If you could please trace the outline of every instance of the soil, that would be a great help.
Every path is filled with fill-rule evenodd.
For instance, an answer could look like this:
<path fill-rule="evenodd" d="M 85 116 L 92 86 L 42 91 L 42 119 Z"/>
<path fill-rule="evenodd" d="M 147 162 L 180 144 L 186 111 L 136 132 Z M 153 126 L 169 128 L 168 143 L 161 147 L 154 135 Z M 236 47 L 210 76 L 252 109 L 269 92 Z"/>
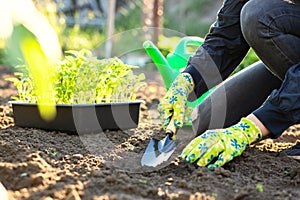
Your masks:
<path fill-rule="evenodd" d="M 190 126 L 182 129 L 178 136 L 179 145 L 170 160 L 157 167 L 141 167 L 140 159 L 148 144 L 151 137 L 161 138 L 165 135 L 159 120 L 156 105 L 165 93 L 165 89 L 158 73 L 153 70 L 146 71 L 148 86 L 138 94 L 138 98 L 146 101 L 141 107 L 139 124 L 137 128 L 123 131 L 106 131 L 102 133 L 79 135 L 14 126 L 13 113 L 9 101 L 16 91 L 13 85 L 4 79 L 12 75 L 12 71 L 1 65 L 0 70 L 0 158 L 0 180 L 7 190 L 10 199 L 50 200 L 51 199 L 70 200 L 147 199 L 206 199 L 233 199 L 237 200 L 246 199 L 300 199 L 300 162 L 291 158 L 278 156 L 278 152 L 295 144 L 300 141 L 300 126 L 296 125 L 290 128 L 279 138 L 275 140 L 269 139 L 264 140 L 246 149 L 243 154 L 221 168 L 212 171 L 189 164 L 178 159 L 181 149 L 194 137 Z"/>

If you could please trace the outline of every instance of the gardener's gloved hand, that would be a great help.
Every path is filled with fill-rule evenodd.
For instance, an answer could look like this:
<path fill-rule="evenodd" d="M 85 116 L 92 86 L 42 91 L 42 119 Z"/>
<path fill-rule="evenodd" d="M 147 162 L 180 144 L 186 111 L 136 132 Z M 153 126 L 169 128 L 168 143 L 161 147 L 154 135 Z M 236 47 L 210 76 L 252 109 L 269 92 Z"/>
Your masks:
<path fill-rule="evenodd" d="M 178 129 L 182 127 L 184 123 L 185 116 L 189 116 L 191 113 L 191 108 L 187 109 L 186 110 L 186 105 L 188 94 L 193 91 L 194 85 L 193 80 L 190 74 L 186 73 L 180 73 L 176 78 L 171 85 L 169 89 L 164 97 L 158 106 L 158 110 L 160 114 L 160 116 L 164 129 L 168 129 L 167 128 L 170 122 L 171 118 L 173 118 L 172 123 L 174 123 L 175 128 Z M 173 140 L 177 139 L 175 133 L 172 137 Z"/>
<path fill-rule="evenodd" d="M 224 129 L 209 130 L 204 133 L 200 136 L 194 139 L 186 146 L 181 155 L 181 159 L 185 159 L 189 163 L 197 162 L 197 165 L 202 167 L 207 166 L 211 169 L 222 166 L 226 163 L 230 161 L 235 157 L 241 155 L 245 148 L 253 142 L 262 139 L 262 134 L 259 128 L 250 120 L 246 118 L 242 118 L 240 122 L 228 128 Z M 211 162 L 216 158 L 217 156 L 217 160 L 215 162 Z"/>

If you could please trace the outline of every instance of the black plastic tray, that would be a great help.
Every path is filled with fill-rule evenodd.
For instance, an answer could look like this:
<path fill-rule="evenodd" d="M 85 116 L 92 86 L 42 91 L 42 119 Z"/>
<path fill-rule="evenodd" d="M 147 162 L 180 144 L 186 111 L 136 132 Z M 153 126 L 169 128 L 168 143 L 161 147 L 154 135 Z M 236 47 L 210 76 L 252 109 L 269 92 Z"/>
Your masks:
<path fill-rule="evenodd" d="M 85 133 L 102 131 L 107 130 L 124 130 L 138 127 L 140 106 L 143 101 L 139 101 L 115 103 L 91 104 L 76 104 L 72 105 L 68 104 L 60 104 L 56 105 L 56 117 L 52 121 L 48 122 L 42 119 L 38 110 L 37 104 L 20 102 L 16 101 L 11 101 L 14 117 L 15 125 L 20 127 L 37 128 L 46 130 L 67 132 L 70 133 Z"/>

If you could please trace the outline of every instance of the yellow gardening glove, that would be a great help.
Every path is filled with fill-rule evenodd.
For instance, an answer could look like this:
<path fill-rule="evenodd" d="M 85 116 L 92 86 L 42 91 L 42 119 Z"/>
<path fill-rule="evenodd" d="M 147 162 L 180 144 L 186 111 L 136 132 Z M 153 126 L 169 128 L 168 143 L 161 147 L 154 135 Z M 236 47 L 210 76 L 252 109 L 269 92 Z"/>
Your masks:
<path fill-rule="evenodd" d="M 224 129 L 209 130 L 204 133 L 191 141 L 185 148 L 182 152 L 180 157 L 190 163 L 197 162 L 197 165 L 202 167 L 207 166 L 211 169 L 222 166 L 226 163 L 230 161 L 235 157 L 241 155 L 245 148 L 253 142 L 262 139 L 262 134 L 259 128 L 250 120 L 246 118 L 242 118 L 240 122 L 228 128 Z M 213 161 L 215 157 L 218 160 Z"/>
<path fill-rule="evenodd" d="M 193 80 L 190 74 L 186 73 L 183 73 L 179 74 L 171 85 L 169 89 L 164 97 L 160 102 L 158 106 L 158 110 L 160 114 L 160 118 L 162 122 L 164 129 L 167 129 L 172 117 L 172 122 L 170 123 L 174 123 L 175 128 L 178 129 L 182 127 L 185 121 L 186 116 L 189 116 L 191 113 L 191 109 L 186 109 L 187 98 L 189 94 L 189 93 L 193 91 L 194 85 Z M 175 132 L 171 139 L 175 140 L 176 139 L 176 135 Z"/>

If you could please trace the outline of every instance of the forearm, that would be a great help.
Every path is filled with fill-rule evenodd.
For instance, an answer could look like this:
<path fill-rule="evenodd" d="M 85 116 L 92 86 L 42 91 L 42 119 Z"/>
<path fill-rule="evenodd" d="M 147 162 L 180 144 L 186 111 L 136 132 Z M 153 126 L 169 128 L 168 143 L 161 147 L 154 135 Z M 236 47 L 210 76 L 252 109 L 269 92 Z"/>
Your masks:
<path fill-rule="evenodd" d="M 187 68 L 183 71 L 190 73 L 192 76 L 196 85 L 195 90 L 196 96 L 198 97 L 208 90 L 224 80 L 228 77 L 239 64 L 245 56 L 249 48 L 249 47 L 242 35 L 240 24 L 240 12 L 246 1 L 226 0 L 223 6 L 220 10 L 216 22 L 211 26 L 210 31 L 207 35 L 203 44 L 197 51 L 195 55 L 190 57 Z"/>
<path fill-rule="evenodd" d="M 254 123 L 256 124 L 256 125 L 260 130 L 262 134 L 262 138 L 263 138 L 267 137 L 270 133 L 270 131 L 265 126 L 255 115 L 251 113 L 251 114 L 246 117 L 246 118 L 250 120 Z"/>

